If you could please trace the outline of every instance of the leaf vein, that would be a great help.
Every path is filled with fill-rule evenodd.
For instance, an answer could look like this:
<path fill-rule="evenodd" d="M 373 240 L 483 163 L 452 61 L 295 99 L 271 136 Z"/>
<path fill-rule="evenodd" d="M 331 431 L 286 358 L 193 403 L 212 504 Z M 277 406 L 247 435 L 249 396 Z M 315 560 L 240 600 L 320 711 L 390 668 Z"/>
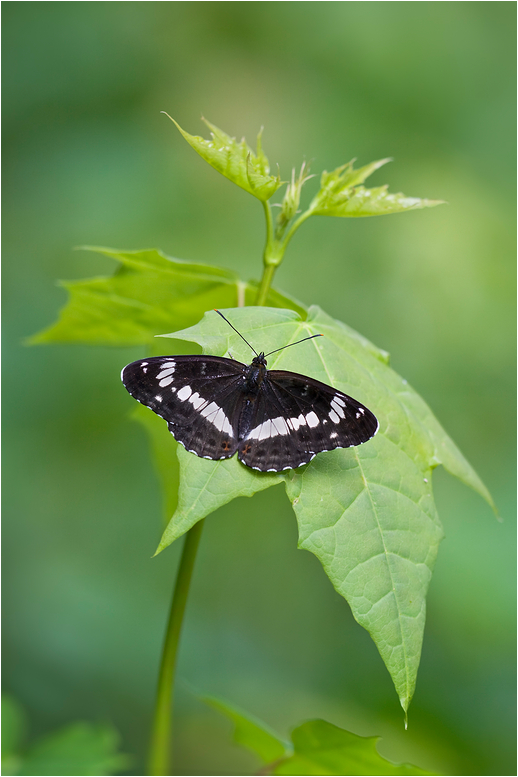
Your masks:
<path fill-rule="evenodd" d="M 398 629 L 404 656 L 405 673 L 407 693 L 411 693 L 411 686 L 409 674 L 409 666 L 406 642 L 404 638 L 401 622 L 402 617 L 398 599 L 394 584 L 394 580 L 390 563 L 387 554 L 387 550 L 377 511 L 364 472 L 361 461 L 355 449 L 354 454 L 357 460 L 365 487 L 367 489 L 373 512 L 377 525 L 387 562 L 387 567 L 392 587 L 394 591 L 394 595 L 398 616 Z M 331 381 L 331 377 L 319 349 L 315 347 L 329 380 Z"/>

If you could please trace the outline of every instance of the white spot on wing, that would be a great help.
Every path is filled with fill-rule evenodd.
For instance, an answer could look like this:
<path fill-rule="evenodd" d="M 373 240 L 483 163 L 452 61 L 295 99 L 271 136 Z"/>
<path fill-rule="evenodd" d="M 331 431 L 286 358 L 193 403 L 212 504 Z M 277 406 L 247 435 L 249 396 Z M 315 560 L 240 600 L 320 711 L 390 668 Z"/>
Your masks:
<path fill-rule="evenodd" d="M 207 401 L 201 397 L 198 392 L 196 392 L 190 396 L 188 400 L 194 407 L 197 410 Z"/>
<path fill-rule="evenodd" d="M 233 437 L 233 430 L 231 425 L 223 410 L 214 402 L 212 402 L 200 410 L 200 414 L 216 427 L 219 431 L 223 431 Z"/>
<path fill-rule="evenodd" d="M 331 407 L 334 412 L 341 418 L 345 418 L 345 414 L 343 408 L 343 402 L 339 401 L 339 397 L 334 397 L 332 401 L 331 402 Z"/>
<path fill-rule="evenodd" d="M 306 417 L 306 422 L 311 428 L 316 427 L 319 423 L 319 419 L 315 412 L 311 411 Z"/>
<path fill-rule="evenodd" d="M 157 402 L 162 402 L 163 400 L 162 401 L 162 397 L 161 395 L 157 395 L 156 394 L 155 399 Z"/>
<path fill-rule="evenodd" d="M 212 402 L 209 404 L 201 410 L 201 415 L 207 418 L 211 415 L 216 413 L 220 408 L 219 407 L 215 402 Z"/>
<path fill-rule="evenodd" d="M 306 417 L 302 414 L 296 418 L 292 418 L 288 419 L 288 428 L 292 428 L 296 432 L 300 426 L 307 425 Z"/>
<path fill-rule="evenodd" d="M 340 422 L 340 418 L 338 414 L 333 410 L 331 410 L 329 414 L 330 419 L 335 423 L 339 423 Z"/>
<path fill-rule="evenodd" d="M 191 387 L 187 385 L 181 388 L 178 392 L 178 398 L 182 401 L 184 401 L 188 399 L 192 393 Z M 171 381 L 169 382 L 172 382 L 172 378 Z"/>
<path fill-rule="evenodd" d="M 161 380 L 160 379 L 171 376 L 174 373 L 175 369 L 173 366 L 172 368 L 166 369 L 162 369 L 160 373 L 157 375 L 157 379 Z"/>
<path fill-rule="evenodd" d="M 246 439 L 254 439 L 261 440 L 266 439 L 280 435 L 287 435 L 290 431 L 289 423 L 292 423 L 295 429 L 299 427 L 295 426 L 293 422 L 297 422 L 298 419 L 290 419 L 288 423 L 282 416 L 274 419 L 268 419 L 250 431 Z"/>
<path fill-rule="evenodd" d="M 159 381 L 159 386 L 161 387 L 165 387 L 169 385 L 173 382 L 174 378 L 171 376 L 167 377 L 166 377 Z"/>
<path fill-rule="evenodd" d="M 228 419 L 222 410 L 220 410 L 218 416 L 219 414 L 219 420 L 220 424 L 218 427 L 220 430 L 226 433 L 233 438 L 233 429 Z"/>

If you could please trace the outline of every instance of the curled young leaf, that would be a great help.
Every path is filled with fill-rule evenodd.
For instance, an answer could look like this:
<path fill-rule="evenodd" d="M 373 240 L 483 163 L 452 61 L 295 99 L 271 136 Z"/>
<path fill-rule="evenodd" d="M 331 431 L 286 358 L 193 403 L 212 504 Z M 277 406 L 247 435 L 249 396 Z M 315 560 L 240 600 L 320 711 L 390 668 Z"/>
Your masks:
<path fill-rule="evenodd" d="M 176 126 L 186 140 L 197 153 L 219 172 L 233 182 L 263 202 L 268 200 L 283 183 L 279 176 L 270 175 L 269 162 L 261 147 L 261 131 L 257 139 L 257 149 L 255 154 L 243 139 L 239 142 L 203 118 L 203 121 L 211 131 L 211 141 L 198 136 L 191 135 L 182 129 L 173 118 L 166 114 Z"/>
<path fill-rule="evenodd" d="M 279 238 L 282 236 L 285 226 L 296 216 L 299 207 L 302 188 L 305 182 L 313 177 L 309 172 L 304 161 L 298 177 L 295 177 L 295 171 L 293 168 L 291 181 L 288 185 L 281 205 L 281 209 L 277 218 L 276 229 L 276 233 Z"/>
<path fill-rule="evenodd" d="M 387 158 L 373 162 L 355 171 L 352 161 L 331 172 L 324 171 L 321 177 L 321 188 L 310 205 L 309 210 L 312 215 L 322 215 L 342 217 L 357 217 L 382 215 L 438 205 L 444 201 L 408 197 L 401 193 L 389 193 L 386 185 L 367 190 L 362 184 L 373 172 L 391 160 Z"/>

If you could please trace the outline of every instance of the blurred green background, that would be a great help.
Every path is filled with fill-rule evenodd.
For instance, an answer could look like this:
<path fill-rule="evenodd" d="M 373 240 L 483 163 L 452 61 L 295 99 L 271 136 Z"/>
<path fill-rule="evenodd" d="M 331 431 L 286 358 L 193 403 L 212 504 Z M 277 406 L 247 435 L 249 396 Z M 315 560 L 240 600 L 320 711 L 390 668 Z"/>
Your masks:
<path fill-rule="evenodd" d="M 135 754 L 133 774 L 142 774 L 160 647 L 180 546 L 151 559 L 161 529 L 161 498 L 143 430 L 128 419 L 133 404 L 119 382 L 120 367 L 143 354 L 137 350 L 64 346 L 25 348 L 22 339 L 53 321 L 66 296 L 54 281 L 111 273 L 114 264 L 105 257 L 72 250 L 75 245 L 94 244 L 130 249 L 159 247 L 175 257 L 225 266 L 247 277 L 259 277 L 264 228 L 260 204 L 216 173 L 191 150 L 161 110 L 169 111 L 191 134 L 205 133 L 199 115 L 251 143 L 262 124 L 264 150 L 285 179 L 306 157 L 316 174 L 356 157 L 360 165 L 389 155 L 396 161 L 368 180 L 408 195 L 448 200 L 440 208 L 374 219 L 312 219 L 296 234 L 276 279 L 277 286 L 307 303 L 317 303 L 392 354 L 392 364 L 423 396 L 490 488 L 505 522 L 499 525 L 480 498 L 440 470 L 434 474 L 436 499 L 446 532 L 430 591 L 423 655 L 407 733 L 393 685 L 368 635 L 356 623 L 312 555 L 296 550 L 296 521 L 280 487 L 237 502 L 208 517 L 198 558 L 181 647 L 177 709 L 177 774 L 238 775 L 258 769 L 254 760 L 230 743 L 228 723 L 197 701 L 189 688 L 224 697 L 262 718 L 283 733 L 308 718 L 321 717 L 363 735 L 382 735 L 381 754 L 446 774 L 515 774 L 514 517 L 514 239 L 515 3 L 505 2 L 9 2 L 3 6 L 4 110 L 4 684 L 30 712 L 33 736 L 75 719 L 110 720 L 122 731 L 124 751 Z M 306 187 L 307 200 L 318 185 L 313 180 Z"/>

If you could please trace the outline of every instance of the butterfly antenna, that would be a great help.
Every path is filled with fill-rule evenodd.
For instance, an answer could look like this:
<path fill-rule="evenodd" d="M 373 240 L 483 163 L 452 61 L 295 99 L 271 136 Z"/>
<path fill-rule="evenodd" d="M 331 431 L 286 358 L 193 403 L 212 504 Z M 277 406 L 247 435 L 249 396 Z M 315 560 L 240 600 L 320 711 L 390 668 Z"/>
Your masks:
<path fill-rule="evenodd" d="M 273 351 L 267 354 L 265 354 L 265 358 L 279 351 L 283 350 L 288 347 L 301 343 L 307 340 L 322 336 L 324 335 L 322 334 L 317 334 L 304 338 L 301 340 L 294 343 L 287 344 L 287 345 Z"/>
<path fill-rule="evenodd" d="M 213 310 L 220 315 L 229 325 L 244 341 L 251 349 L 254 353 L 258 357 L 258 353 L 244 337 L 231 323 L 219 310 L 215 309 Z"/>

